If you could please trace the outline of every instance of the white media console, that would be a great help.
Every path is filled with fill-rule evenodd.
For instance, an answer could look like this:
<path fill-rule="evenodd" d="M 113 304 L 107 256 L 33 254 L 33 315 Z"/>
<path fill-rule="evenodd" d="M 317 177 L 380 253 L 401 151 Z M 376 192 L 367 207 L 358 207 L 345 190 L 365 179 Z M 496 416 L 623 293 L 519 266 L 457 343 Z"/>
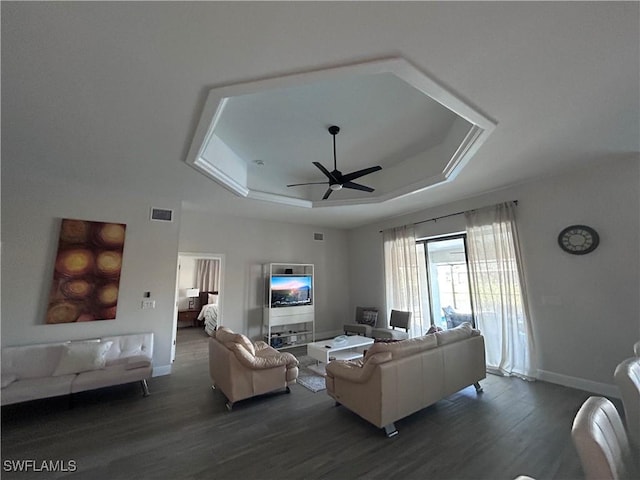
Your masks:
<path fill-rule="evenodd" d="M 278 349 L 304 345 L 315 341 L 315 329 L 314 286 L 313 282 L 314 264 L 276 263 L 264 264 L 265 292 L 263 314 L 263 335 L 266 342 L 273 347 Z M 305 284 L 300 290 L 299 298 L 295 295 L 280 295 L 277 282 L 285 282 L 288 280 L 294 281 L 303 280 Z M 299 293 L 293 290 L 288 293 Z"/>

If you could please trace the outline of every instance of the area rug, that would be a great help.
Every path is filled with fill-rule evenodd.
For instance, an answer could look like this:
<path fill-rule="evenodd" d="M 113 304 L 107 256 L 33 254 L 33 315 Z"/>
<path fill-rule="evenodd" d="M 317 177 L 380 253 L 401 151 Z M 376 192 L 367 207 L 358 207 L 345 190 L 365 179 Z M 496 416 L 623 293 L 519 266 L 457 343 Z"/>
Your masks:
<path fill-rule="evenodd" d="M 297 383 L 315 393 L 326 389 L 324 374 L 324 365 L 316 366 L 316 360 L 306 355 L 304 356 L 298 357 L 299 363 L 299 372 L 297 380 Z"/>

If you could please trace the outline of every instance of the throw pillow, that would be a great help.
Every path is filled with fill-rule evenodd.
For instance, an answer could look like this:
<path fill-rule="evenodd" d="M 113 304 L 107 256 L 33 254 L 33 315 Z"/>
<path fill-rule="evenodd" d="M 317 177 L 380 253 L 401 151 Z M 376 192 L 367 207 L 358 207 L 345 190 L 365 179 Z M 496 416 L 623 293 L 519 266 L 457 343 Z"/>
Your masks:
<path fill-rule="evenodd" d="M 361 323 L 366 325 L 375 326 L 377 320 L 378 312 L 374 310 L 364 310 L 362 316 Z"/>
<path fill-rule="evenodd" d="M 75 342 L 64 345 L 61 358 L 52 376 L 58 376 L 78 373 L 86 371 L 102 369 L 105 367 L 107 351 L 111 348 L 113 341 L 105 342 Z"/>
<path fill-rule="evenodd" d="M 431 326 L 427 332 L 424 334 L 426 335 L 438 332 L 438 331 L 442 331 L 444 330 L 440 327 L 435 326 Z"/>
<path fill-rule="evenodd" d="M 438 332 L 435 334 L 437 338 L 438 345 L 443 345 L 457 342 L 458 341 L 469 337 L 473 335 L 472 328 L 470 324 L 466 322 L 454 328 Z"/>

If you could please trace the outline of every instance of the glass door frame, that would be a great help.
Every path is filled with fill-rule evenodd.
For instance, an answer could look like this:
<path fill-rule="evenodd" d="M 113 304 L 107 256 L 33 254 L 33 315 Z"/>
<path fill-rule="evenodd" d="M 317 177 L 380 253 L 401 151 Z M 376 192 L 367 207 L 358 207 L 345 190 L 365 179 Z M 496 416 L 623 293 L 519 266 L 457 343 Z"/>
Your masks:
<path fill-rule="evenodd" d="M 471 312 L 472 327 L 476 329 L 475 313 L 475 309 L 471 287 L 471 283 L 469 275 L 469 264 L 467 244 L 467 236 L 466 232 L 451 234 L 428 238 L 423 238 L 416 241 L 416 244 L 422 244 L 424 249 L 425 261 L 425 267 L 427 279 L 427 290 L 430 312 L 431 325 L 434 326 L 436 318 L 440 318 L 440 316 L 436 317 L 437 313 L 433 311 L 433 307 L 434 303 L 432 283 L 429 260 L 428 244 L 448 240 L 462 239 L 464 251 L 464 256 L 467 273 L 467 280 L 469 292 L 469 297 Z"/>

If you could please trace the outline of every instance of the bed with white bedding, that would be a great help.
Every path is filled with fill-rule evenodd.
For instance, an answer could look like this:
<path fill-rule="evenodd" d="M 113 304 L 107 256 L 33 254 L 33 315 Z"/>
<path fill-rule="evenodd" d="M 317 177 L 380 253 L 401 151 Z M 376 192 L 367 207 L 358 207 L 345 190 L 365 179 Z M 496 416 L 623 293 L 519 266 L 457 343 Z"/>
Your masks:
<path fill-rule="evenodd" d="M 209 336 L 213 336 L 215 331 L 218 326 L 218 305 L 217 301 L 218 297 L 218 292 L 201 292 L 200 297 L 202 307 L 197 319 L 200 321 L 204 321 L 204 327 L 205 331 Z"/>

